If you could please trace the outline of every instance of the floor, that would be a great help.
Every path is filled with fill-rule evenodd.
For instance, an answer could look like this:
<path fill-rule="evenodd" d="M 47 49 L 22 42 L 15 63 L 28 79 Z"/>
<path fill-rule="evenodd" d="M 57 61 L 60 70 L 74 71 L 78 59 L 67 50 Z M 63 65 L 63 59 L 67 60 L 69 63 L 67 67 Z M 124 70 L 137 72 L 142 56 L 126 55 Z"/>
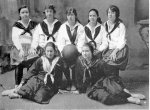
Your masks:
<path fill-rule="evenodd" d="M 62 110 L 71 109 L 120 109 L 141 109 L 148 110 L 149 106 L 149 73 L 148 68 L 144 68 L 144 69 L 128 70 L 121 72 L 120 71 L 120 75 L 123 79 L 127 87 L 131 92 L 135 92 L 144 94 L 147 98 L 147 100 L 142 101 L 142 105 L 138 105 L 132 104 L 131 103 L 119 105 L 107 106 L 100 103 L 96 101 L 90 100 L 92 99 L 87 98 L 85 94 L 82 94 L 78 95 L 69 93 L 65 94 L 58 94 L 54 96 L 51 100 L 49 104 L 43 105 L 32 102 L 28 100 L 22 99 L 10 99 L 7 97 L 2 97 L 0 94 L 0 110 L 5 110 L 5 109 L 9 110 L 16 109 L 27 109 L 25 110 L 34 109 L 64 109 Z M 2 84 L 5 89 L 10 89 L 14 87 L 14 71 L 12 71 L 2 74 L 0 74 L 0 84 Z M 0 93 L 4 90 L 1 86 L 0 88 Z"/>

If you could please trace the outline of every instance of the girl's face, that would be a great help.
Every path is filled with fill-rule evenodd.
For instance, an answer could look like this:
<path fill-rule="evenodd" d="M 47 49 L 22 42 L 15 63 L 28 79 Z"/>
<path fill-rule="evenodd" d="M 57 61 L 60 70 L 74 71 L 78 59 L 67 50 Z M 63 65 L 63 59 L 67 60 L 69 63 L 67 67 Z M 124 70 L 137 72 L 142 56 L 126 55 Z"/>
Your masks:
<path fill-rule="evenodd" d="M 51 9 L 46 9 L 45 12 L 46 18 L 54 18 L 54 11 Z"/>
<path fill-rule="evenodd" d="M 89 21 L 93 23 L 96 23 L 97 21 L 97 17 L 98 17 L 95 11 L 90 11 L 89 14 Z"/>
<path fill-rule="evenodd" d="M 45 54 L 46 52 L 46 57 L 50 59 L 53 59 L 54 58 L 55 52 L 53 48 L 54 47 L 49 46 L 47 48 L 46 46 Z"/>
<path fill-rule="evenodd" d="M 114 11 L 113 13 L 112 10 L 109 9 L 108 12 L 108 20 L 112 22 L 115 22 L 116 18 L 116 12 Z"/>
<path fill-rule="evenodd" d="M 29 19 L 29 9 L 27 8 L 22 8 L 20 11 L 20 15 L 21 19 Z"/>
<path fill-rule="evenodd" d="M 73 22 L 74 24 L 75 20 L 75 16 L 74 13 L 69 13 L 71 14 L 67 14 L 67 18 L 68 22 L 72 22 L 71 23 Z"/>
<path fill-rule="evenodd" d="M 82 55 L 85 59 L 90 60 L 92 59 L 92 53 L 88 46 L 83 46 L 82 49 Z"/>

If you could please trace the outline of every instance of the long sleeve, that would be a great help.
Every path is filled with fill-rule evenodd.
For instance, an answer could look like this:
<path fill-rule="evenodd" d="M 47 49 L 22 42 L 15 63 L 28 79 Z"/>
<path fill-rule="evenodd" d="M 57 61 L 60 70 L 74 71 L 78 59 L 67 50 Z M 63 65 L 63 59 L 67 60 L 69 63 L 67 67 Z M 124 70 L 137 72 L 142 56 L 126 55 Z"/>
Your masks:
<path fill-rule="evenodd" d="M 34 34 L 33 32 L 33 37 L 31 45 L 31 49 L 32 48 L 36 49 L 39 44 L 39 39 L 40 41 L 39 35 L 39 31 L 40 25 L 38 25 L 35 29 Z"/>
<path fill-rule="evenodd" d="M 12 40 L 15 46 L 18 50 L 22 49 L 22 48 L 21 44 L 19 40 L 20 32 L 21 30 L 16 27 L 13 27 L 12 30 Z"/>
<path fill-rule="evenodd" d="M 83 80 L 84 69 L 79 58 L 78 58 L 77 62 L 75 66 L 75 73 L 76 83 L 77 89 L 81 92 L 83 92 L 84 87 Z"/>
<path fill-rule="evenodd" d="M 78 36 L 77 45 L 76 43 L 78 51 L 81 52 L 82 50 L 82 48 L 84 44 L 86 41 L 85 36 L 85 32 L 83 26 L 79 26 L 78 32 Z"/>
<path fill-rule="evenodd" d="M 125 46 L 126 42 L 126 37 L 125 39 L 126 33 L 126 29 L 124 24 L 122 23 L 121 22 L 119 26 L 120 30 L 119 36 L 118 39 L 119 37 L 118 41 L 117 46 L 116 48 L 120 50 Z"/>
<path fill-rule="evenodd" d="M 66 26 L 62 25 L 59 30 L 58 33 L 57 39 L 56 42 L 58 43 L 56 43 L 60 52 L 62 52 L 63 49 L 66 44 L 65 41 L 65 36 L 64 35 L 66 34 L 64 34 L 66 30 L 65 31 L 65 27 Z"/>
<path fill-rule="evenodd" d="M 31 78 L 31 77 L 36 75 L 39 74 L 40 71 L 42 66 L 42 61 L 40 57 L 39 60 L 38 58 L 34 64 L 33 62 L 33 64 L 30 68 L 30 69 L 27 74 L 26 73 L 22 80 L 24 82 L 25 82 Z"/>
<path fill-rule="evenodd" d="M 58 31 L 53 35 L 56 41 L 57 41 L 58 37 Z"/>
<path fill-rule="evenodd" d="M 64 70 L 64 65 L 63 60 L 61 57 L 55 66 L 54 70 L 55 74 L 54 76 L 54 80 L 56 87 L 60 87 L 60 86 L 62 82 L 62 78 Z"/>
<path fill-rule="evenodd" d="M 101 41 L 102 39 L 101 43 L 102 44 L 97 46 L 97 47 L 99 51 L 101 51 L 105 50 L 108 46 L 108 41 L 106 37 L 107 34 L 103 26 L 101 26 L 101 30 L 102 34 L 100 34 L 101 36 L 99 37 L 102 37 Z M 100 41 L 99 40 L 99 42 L 100 42 Z"/>

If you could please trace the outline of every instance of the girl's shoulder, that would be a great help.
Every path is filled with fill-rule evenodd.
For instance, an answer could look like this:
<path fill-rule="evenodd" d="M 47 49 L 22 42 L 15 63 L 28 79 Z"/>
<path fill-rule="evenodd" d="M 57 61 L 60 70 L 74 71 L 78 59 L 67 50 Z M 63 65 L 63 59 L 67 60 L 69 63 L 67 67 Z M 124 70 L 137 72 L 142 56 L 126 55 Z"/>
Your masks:
<path fill-rule="evenodd" d="M 58 62 L 60 58 L 60 56 L 56 56 L 53 60 L 53 61 Z"/>
<path fill-rule="evenodd" d="M 89 23 L 88 23 L 84 25 L 84 28 L 90 28 L 90 27 Z"/>
<path fill-rule="evenodd" d="M 125 28 L 125 24 L 123 22 L 119 22 L 119 27 Z"/>
<path fill-rule="evenodd" d="M 61 26 L 62 22 L 57 19 L 56 18 L 54 22 L 56 23 L 54 24 L 60 24 Z"/>
<path fill-rule="evenodd" d="M 44 56 L 39 57 L 36 61 L 37 62 L 42 62 L 42 57 Z"/>
<path fill-rule="evenodd" d="M 17 20 L 19 21 L 15 21 L 13 25 L 13 27 L 20 28 L 20 29 L 24 28 L 24 26 L 21 21 L 22 20 Z M 39 23 L 30 19 L 29 22 L 28 27 L 31 29 L 35 28 Z"/>
<path fill-rule="evenodd" d="M 124 28 L 125 28 L 125 24 L 121 21 L 116 22 L 118 23 L 118 27 L 121 28 L 119 27 Z M 108 21 L 104 22 L 102 25 L 105 29 Z"/>
<path fill-rule="evenodd" d="M 66 28 L 67 22 L 66 20 L 65 22 L 61 23 L 60 28 L 62 29 Z"/>
<path fill-rule="evenodd" d="M 83 32 L 84 32 L 84 27 L 81 23 L 77 22 L 75 25 L 76 28 L 78 25 L 78 31 Z"/>
<path fill-rule="evenodd" d="M 107 22 L 106 20 L 102 25 L 105 27 Z"/>
<path fill-rule="evenodd" d="M 13 27 L 18 27 L 18 25 L 22 25 L 22 22 L 21 24 L 20 20 L 16 21 L 15 21 L 13 25 Z"/>
<path fill-rule="evenodd" d="M 69 23 L 66 21 L 62 23 L 62 26 L 65 26 Z"/>
<path fill-rule="evenodd" d="M 84 27 L 81 23 L 80 24 L 77 20 L 76 25 L 81 27 L 84 28 Z"/>
<path fill-rule="evenodd" d="M 42 61 L 44 59 L 49 59 L 44 55 L 40 57 L 36 60 Z M 60 56 L 55 56 L 53 60 L 54 62 L 56 60 L 57 62 L 60 58 Z"/>
<path fill-rule="evenodd" d="M 30 24 L 35 26 L 39 24 L 40 23 L 32 20 L 29 22 Z"/>

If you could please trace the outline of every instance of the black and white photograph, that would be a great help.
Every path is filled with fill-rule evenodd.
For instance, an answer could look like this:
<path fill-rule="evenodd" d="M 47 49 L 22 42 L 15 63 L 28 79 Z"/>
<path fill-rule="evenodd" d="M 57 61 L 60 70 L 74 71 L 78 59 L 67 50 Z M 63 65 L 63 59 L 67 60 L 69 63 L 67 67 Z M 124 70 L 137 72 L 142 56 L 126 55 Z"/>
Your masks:
<path fill-rule="evenodd" d="M 79 109 L 84 110 L 88 109 L 93 110 L 149 110 L 149 0 L 0 0 L 0 110 L 77 110 Z"/>

